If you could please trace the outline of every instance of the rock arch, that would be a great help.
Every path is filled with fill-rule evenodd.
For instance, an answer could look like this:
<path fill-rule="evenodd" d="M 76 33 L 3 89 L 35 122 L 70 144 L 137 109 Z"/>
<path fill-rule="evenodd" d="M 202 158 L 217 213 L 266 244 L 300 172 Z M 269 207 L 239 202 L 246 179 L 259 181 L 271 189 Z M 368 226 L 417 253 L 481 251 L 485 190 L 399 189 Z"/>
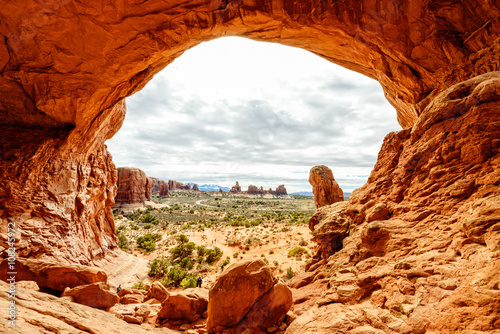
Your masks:
<path fill-rule="evenodd" d="M 41 2 L 20 0 L 4 4 L 0 10 L 0 70 L 0 127 L 4 135 L 1 140 L 0 211 L 2 222 L 14 221 L 26 231 L 19 239 L 19 256 L 54 256 L 72 262 L 88 263 L 116 245 L 113 220 L 110 209 L 116 190 L 116 170 L 103 143 L 120 129 L 125 113 L 124 98 L 141 89 L 149 79 L 186 50 L 201 42 L 227 35 L 236 35 L 303 48 L 343 66 L 378 80 L 384 89 L 387 99 L 396 107 L 399 122 L 404 129 L 413 126 L 434 97 L 454 84 L 500 68 L 499 5 L 493 2 L 463 0 L 451 3 L 439 1 L 398 1 L 376 0 L 350 1 L 224 0 L 162 1 L 112 0 L 87 3 L 66 0 Z"/>

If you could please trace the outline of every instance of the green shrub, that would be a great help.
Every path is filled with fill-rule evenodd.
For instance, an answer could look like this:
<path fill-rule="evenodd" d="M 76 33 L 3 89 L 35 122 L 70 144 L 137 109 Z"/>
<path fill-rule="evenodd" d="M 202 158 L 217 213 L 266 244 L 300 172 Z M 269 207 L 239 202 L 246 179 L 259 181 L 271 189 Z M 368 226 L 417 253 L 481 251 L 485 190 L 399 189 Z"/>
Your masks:
<path fill-rule="evenodd" d="M 206 247 L 202 245 L 198 246 L 197 245 L 196 249 L 199 257 L 203 257 L 205 255 L 206 251 Z"/>
<path fill-rule="evenodd" d="M 294 273 L 291 267 L 290 267 L 288 268 L 287 269 L 287 278 L 290 279 L 294 276 Z"/>
<path fill-rule="evenodd" d="M 301 247 L 296 247 L 292 249 L 288 252 L 288 257 L 294 257 L 298 255 L 307 254 L 307 250 Z"/>
<path fill-rule="evenodd" d="M 170 268 L 171 264 L 167 259 L 160 258 L 158 258 L 148 262 L 148 266 L 150 267 L 148 274 L 150 276 L 164 276 L 167 272 L 169 266 Z"/>
<path fill-rule="evenodd" d="M 183 234 L 179 235 L 181 236 L 178 236 L 177 240 L 180 244 L 184 244 L 189 242 L 189 240 L 187 236 Z"/>
<path fill-rule="evenodd" d="M 221 257 L 223 253 L 218 247 L 213 248 L 215 249 L 207 249 L 206 252 L 207 256 L 206 261 L 208 263 L 212 263 L 219 260 Z"/>
<path fill-rule="evenodd" d="M 238 252 L 237 252 L 233 254 L 233 258 L 237 258 L 239 254 Z"/>
<path fill-rule="evenodd" d="M 182 244 L 175 247 L 169 250 L 169 251 L 172 255 L 172 259 L 174 260 L 178 258 L 183 259 L 191 256 L 193 251 L 195 248 L 195 244 L 192 242 L 187 242 L 189 243 Z"/>
<path fill-rule="evenodd" d="M 196 277 L 194 275 L 190 274 L 182 280 L 180 284 L 180 286 L 184 289 L 191 288 L 195 288 L 197 285 Z"/>
<path fill-rule="evenodd" d="M 194 265 L 193 264 L 190 259 L 190 257 L 184 257 L 179 263 L 179 265 L 181 268 L 188 269 L 188 270 L 193 268 Z"/>
<path fill-rule="evenodd" d="M 222 266 L 225 266 L 230 263 L 230 258 L 228 255 L 224 261 L 223 260 Z"/>
<path fill-rule="evenodd" d="M 139 282 L 134 283 L 133 288 L 135 289 L 146 290 L 146 286 L 143 281 L 139 281 Z"/>
<path fill-rule="evenodd" d="M 308 244 L 308 242 L 303 239 L 299 242 L 300 247 L 301 246 L 307 246 Z"/>
<path fill-rule="evenodd" d="M 162 281 L 162 284 L 167 285 L 179 286 L 179 285 L 182 281 L 187 275 L 187 271 L 186 271 L 181 268 L 177 267 L 173 267 L 167 274 L 167 279 L 164 284 Z"/>
<path fill-rule="evenodd" d="M 139 237 L 136 240 L 138 247 L 139 248 L 149 252 L 153 251 L 155 248 L 155 243 L 156 241 L 161 239 L 161 235 L 157 233 L 151 234 L 147 233 L 145 236 Z"/>
<path fill-rule="evenodd" d="M 156 217 L 148 213 L 144 215 L 139 219 L 139 223 L 140 222 L 144 224 L 152 224 L 157 225 L 159 222 Z"/>
<path fill-rule="evenodd" d="M 274 250 L 270 250 L 269 253 L 269 254 L 273 255 L 271 254 L 274 254 Z"/>
<path fill-rule="evenodd" d="M 129 245 L 128 240 L 125 235 L 120 233 L 119 235 L 118 233 L 118 244 L 119 248 L 123 250 L 123 251 L 127 251 L 129 249 Z"/>

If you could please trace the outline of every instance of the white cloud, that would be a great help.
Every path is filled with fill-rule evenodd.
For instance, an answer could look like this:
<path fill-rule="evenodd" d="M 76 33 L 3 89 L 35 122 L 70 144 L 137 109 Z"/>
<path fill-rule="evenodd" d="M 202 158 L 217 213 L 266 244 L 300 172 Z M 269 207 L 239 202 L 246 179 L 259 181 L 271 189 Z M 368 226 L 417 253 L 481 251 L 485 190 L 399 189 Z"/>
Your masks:
<path fill-rule="evenodd" d="M 222 186 L 231 186 L 238 180 L 243 187 L 253 184 L 267 188 L 285 184 L 289 191 L 309 190 L 308 173 L 312 165 L 323 164 L 329 166 L 343 189 L 348 192 L 364 184 L 374 164 L 384 136 L 390 131 L 399 130 L 394 109 L 388 104 L 378 83 L 361 75 L 337 66 L 304 50 L 273 44 L 256 42 L 240 38 L 231 37 L 204 43 L 186 52 L 160 73 L 140 92 L 127 99 L 128 112 L 123 127 L 107 144 L 117 166 L 132 166 L 140 168 L 151 176 L 187 182 L 218 184 Z"/>

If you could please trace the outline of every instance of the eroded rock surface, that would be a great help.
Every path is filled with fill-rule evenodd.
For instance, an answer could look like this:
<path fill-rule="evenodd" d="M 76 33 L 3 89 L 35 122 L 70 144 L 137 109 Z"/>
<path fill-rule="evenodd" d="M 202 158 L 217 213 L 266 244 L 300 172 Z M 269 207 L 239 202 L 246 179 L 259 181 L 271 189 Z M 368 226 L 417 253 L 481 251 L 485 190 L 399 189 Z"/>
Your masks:
<path fill-rule="evenodd" d="M 72 288 L 93 283 L 107 282 L 107 274 L 102 270 L 98 268 L 78 265 L 63 264 L 45 261 L 29 259 L 23 259 L 19 258 L 15 262 L 16 281 L 35 281 L 39 287 L 47 288 L 61 292 L 68 288 Z M 8 273 L 13 271 L 9 269 L 7 260 L 0 261 L 0 280 L 7 281 Z"/>
<path fill-rule="evenodd" d="M 359 332 L 387 333 L 424 332 L 491 331 L 500 329 L 500 262 L 498 216 L 498 194 L 500 190 L 500 73 L 496 72 L 477 77 L 453 86 L 436 97 L 413 128 L 389 134 L 384 141 L 379 159 L 366 185 L 352 193 L 344 210 L 334 206 L 321 208 L 315 215 L 331 216 L 332 228 L 336 228 L 339 220 L 349 218 L 351 224 L 343 241 L 343 248 L 329 257 L 323 273 L 325 277 L 311 280 L 311 284 L 324 283 L 331 287 L 314 299 L 315 307 L 301 315 L 288 329 L 286 333 L 307 333 L 355 330 Z M 326 314 L 335 314 L 335 320 L 325 320 Z M 297 289 L 307 291 L 309 284 Z M 321 225 L 312 223 L 314 229 Z M 332 245 L 325 241 L 324 246 Z"/>
<path fill-rule="evenodd" d="M 127 324 L 125 321 L 119 319 L 113 314 L 98 309 L 68 301 L 53 296 L 48 294 L 17 287 L 16 292 L 17 297 L 16 301 L 17 313 L 15 326 L 11 326 L 4 320 L 0 321 L 0 332 L 5 333 L 19 334 L 34 333 L 79 333 L 114 334 L 135 333 L 139 334 L 148 333 L 178 333 L 167 328 L 156 329 L 140 327 L 140 326 Z M 3 310 L 7 310 L 10 300 L 7 292 L 9 288 L 6 282 L 0 281 L 0 306 Z"/>
<path fill-rule="evenodd" d="M 210 333 L 219 332 L 225 329 L 233 333 L 239 333 L 247 329 L 255 333 L 265 332 L 267 328 L 282 321 L 292 304 L 291 290 L 281 282 L 274 279 L 270 269 L 262 259 L 239 261 L 229 266 L 226 270 L 217 280 L 215 284 L 210 290 L 209 295 L 207 329 Z"/>
<path fill-rule="evenodd" d="M 120 167 L 118 170 L 118 190 L 115 199 L 115 204 L 130 204 L 143 203 L 151 200 L 151 193 L 152 181 L 143 171 L 138 168 L 128 167 Z"/>
<path fill-rule="evenodd" d="M 316 208 L 319 208 L 323 206 L 332 204 L 338 202 L 344 201 L 344 197 L 343 192 L 334 178 L 333 173 L 329 167 L 323 165 L 319 165 L 311 168 L 309 178 L 309 183 L 312 185 Z"/>
<path fill-rule="evenodd" d="M 158 318 L 163 319 L 169 319 L 180 320 L 192 323 L 199 319 L 207 309 L 209 294 L 207 289 L 196 288 L 169 294 L 167 298 L 162 301 L 162 308 L 158 314 Z"/>

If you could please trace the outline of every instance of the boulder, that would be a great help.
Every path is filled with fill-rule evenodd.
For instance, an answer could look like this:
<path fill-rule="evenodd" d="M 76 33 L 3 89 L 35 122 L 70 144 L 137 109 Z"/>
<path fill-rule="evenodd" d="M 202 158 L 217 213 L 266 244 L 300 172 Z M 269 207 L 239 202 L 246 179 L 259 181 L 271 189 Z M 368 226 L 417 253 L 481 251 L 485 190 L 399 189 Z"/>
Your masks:
<path fill-rule="evenodd" d="M 104 283 L 96 283 L 92 284 L 84 285 L 73 288 L 68 288 L 63 291 L 62 297 L 69 296 L 73 297 L 76 303 L 81 304 L 100 309 L 106 310 L 110 308 L 119 302 L 119 298 L 117 294 L 109 291 L 110 288 L 108 284 Z"/>
<path fill-rule="evenodd" d="M 161 283 L 157 282 L 153 282 L 152 286 L 151 287 L 148 292 L 146 299 L 148 300 L 153 298 L 161 302 L 162 302 L 169 297 L 170 293 L 168 291 Z"/>
<path fill-rule="evenodd" d="M 162 308 L 158 314 L 158 318 L 162 319 L 181 320 L 190 323 L 192 323 L 199 319 L 207 309 L 209 297 L 208 290 L 201 288 L 196 288 L 192 289 L 188 289 L 180 292 L 171 293 L 169 297 L 162 302 Z"/>
<path fill-rule="evenodd" d="M 343 191 L 335 180 L 331 169 L 324 165 L 320 165 L 311 168 L 309 178 L 309 182 L 312 186 L 314 195 L 316 208 L 319 208 L 323 206 L 332 204 L 336 202 L 344 201 Z"/>
<path fill-rule="evenodd" d="M 120 167 L 118 170 L 118 188 L 115 200 L 115 204 L 130 204 L 143 203 L 146 201 L 151 200 L 151 188 L 153 181 L 149 178 L 146 175 L 143 171 L 137 168 L 127 167 Z"/>
<path fill-rule="evenodd" d="M 209 298 L 207 328 L 210 333 L 220 326 L 225 327 L 233 327 L 237 325 L 250 310 L 255 303 L 266 293 L 270 290 L 274 283 L 274 279 L 271 270 L 262 259 L 256 259 L 242 261 L 232 264 L 221 274 L 209 292 Z"/>
<path fill-rule="evenodd" d="M 143 294 L 131 293 L 133 294 L 127 294 L 123 295 L 120 299 L 120 303 L 123 304 L 136 304 L 143 303 L 145 298 Z"/>
<path fill-rule="evenodd" d="M 35 281 L 39 287 L 52 289 L 63 292 L 67 288 L 73 288 L 78 286 L 107 281 L 107 274 L 102 270 L 98 268 L 72 264 L 64 264 L 39 260 L 18 258 L 15 263 L 16 277 L 16 281 Z M 0 279 L 6 281 L 8 277 L 9 268 L 7 258 L 0 263 Z"/>
<path fill-rule="evenodd" d="M 284 319 L 287 313 L 290 309 L 293 303 L 292 292 L 282 281 L 279 281 L 256 302 L 245 316 L 243 320 L 238 327 L 240 329 L 249 328 L 263 331 L 272 326 L 279 325 Z"/>

